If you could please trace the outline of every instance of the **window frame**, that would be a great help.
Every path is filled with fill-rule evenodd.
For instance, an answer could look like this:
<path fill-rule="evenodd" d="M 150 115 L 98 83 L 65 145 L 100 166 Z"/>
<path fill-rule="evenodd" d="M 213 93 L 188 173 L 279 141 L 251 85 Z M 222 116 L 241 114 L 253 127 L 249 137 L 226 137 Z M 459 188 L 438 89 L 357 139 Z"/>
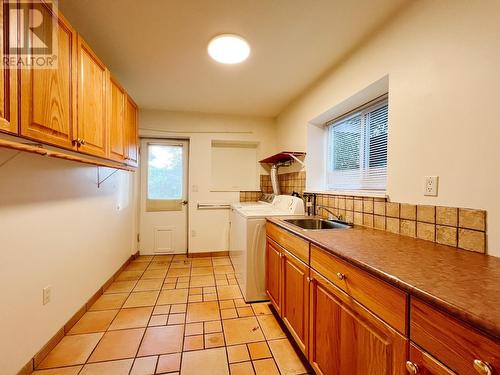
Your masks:
<path fill-rule="evenodd" d="M 372 168 L 368 167 L 370 162 L 369 157 L 370 142 L 366 139 L 369 134 L 369 124 L 366 120 L 367 114 L 375 111 L 387 105 L 387 129 L 389 126 L 389 112 L 388 93 L 381 96 L 358 107 L 325 123 L 325 139 L 326 137 L 325 157 L 326 161 L 325 166 L 325 183 L 326 191 L 354 192 L 367 193 L 374 192 L 375 196 L 387 192 L 387 177 L 388 159 L 386 155 L 386 162 L 383 173 L 385 174 L 384 188 L 367 188 L 367 181 L 373 181 L 369 178 L 370 170 L 375 171 L 376 167 Z M 333 144 L 332 140 L 331 129 L 350 119 L 360 116 L 359 162 L 359 169 L 351 169 L 351 171 L 359 171 L 358 187 L 352 187 L 344 188 L 334 185 L 329 181 L 334 170 L 332 153 Z M 388 136 L 386 142 L 386 153 L 388 149 Z"/>

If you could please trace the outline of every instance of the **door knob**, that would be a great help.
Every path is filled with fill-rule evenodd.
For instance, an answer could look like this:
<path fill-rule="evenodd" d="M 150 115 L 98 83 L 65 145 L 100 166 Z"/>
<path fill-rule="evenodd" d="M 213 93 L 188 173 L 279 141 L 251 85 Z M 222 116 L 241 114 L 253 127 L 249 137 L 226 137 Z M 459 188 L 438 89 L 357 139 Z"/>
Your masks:
<path fill-rule="evenodd" d="M 488 363 L 478 359 L 474 359 L 473 364 L 474 368 L 478 374 L 483 375 L 492 375 L 493 373 L 491 366 Z"/>
<path fill-rule="evenodd" d="M 186 200 L 184 200 L 180 203 L 183 205 L 187 205 L 188 203 L 188 201 Z"/>
<path fill-rule="evenodd" d="M 418 374 L 418 366 L 414 363 L 410 361 L 407 361 L 406 364 L 406 368 L 409 374 L 414 375 Z"/>
<path fill-rule="evenodd" d="M 337 273 L 336 274 L 337 278 L 340 280 L 344 280 L 346 278 L 345 274 L 344 274 L 340 272 L 339 272 Z"/>

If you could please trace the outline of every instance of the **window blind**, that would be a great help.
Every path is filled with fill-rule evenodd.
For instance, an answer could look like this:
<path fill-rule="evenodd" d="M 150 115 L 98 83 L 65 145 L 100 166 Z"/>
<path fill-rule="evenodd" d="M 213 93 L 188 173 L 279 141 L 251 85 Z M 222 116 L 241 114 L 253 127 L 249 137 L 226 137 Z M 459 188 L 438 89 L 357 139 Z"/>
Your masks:
<path fill-rule="evenodd" d="M 388 120 L 388 109 L 387 98 L 383 100 L 343 117 L 327 123 L 328 133 L 327 174 L 327 188 L 331 190 L 385 190 L 387 178 L 387 142 Z"/>

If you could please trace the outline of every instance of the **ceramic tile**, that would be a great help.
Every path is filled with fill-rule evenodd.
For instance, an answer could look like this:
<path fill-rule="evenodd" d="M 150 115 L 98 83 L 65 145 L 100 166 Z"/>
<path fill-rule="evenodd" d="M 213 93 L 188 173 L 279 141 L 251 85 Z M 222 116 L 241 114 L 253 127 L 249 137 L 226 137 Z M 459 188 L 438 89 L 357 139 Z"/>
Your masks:
<path fill-rule="evenodd" d="M 80 320 L 72 327 L 68 334 L 77 334 L 88 333 L 103 332 L 107 330 L 112 321 L 115 317 L 119 310 L 104 310 L 102 311 L 90 311 L 84 314 Z"/>
<path fill-rule="evenodd" d="M 200 276 L 192 276 L 191 279 L 190 286 L 193 287 L 206 287 L 215 286 L 215 281 L 214 276 L 210 275 L 204 275 Z"/>
<path fill-rule="evenodd" d="M 210 375 L 229 375 L 229 369 L 227 361 L 226 352 L 224 348 L 216 348 L 212 349 L 202 350 L 182 353 L 181 372 L 182 375 L 200 375 L 200 369 L 204 368 L 206 369 L 210 369 Z"/>
<path fill-rule="evenodd" d="M 98 363 L 94 363 L 85 365 L 79 375 L 128 375 L 134 359 L 125 359 L 127 360 L 114 361 Z"/>
<path fill-rule="evenodd" d="M 91 334 L 85 334 L 65 336 L 47 356 L 37 368 L 42 369 L 57 367 L 84 364 L 92 352 L 103 335 L 103 333 L 93 333 Z"/>
<path fill-rule="evenodd" d="M 220 320 L 219 307 L 217 301 L 211 302 L 189 303 L 187 309 L 187 323 L 200 322 L 205 321 L 216 320 Z"/>
<path fill-rule="evenodd" d="M 240 362 L 242 363 L 238 363 L 230 364 L 230 371 L 231 375 L 255 375 L 252 364 L 251 362 Z"/>
<path fill-rule="evenodd" d="M 464 249 L 481 253 L 485 253 L 486 243 L 485 233 L 480 231 L 471 230 L 459 228 L 458 233 L 458 247 Z"/>
<path fill-rule="evenodd" d="M 154 307 L 153 314 L 154 315 L 160 315 L 169 314 L 170 312 L 171 305 L 157 305 Z"/>
<path fill-rule="evenodd" d="M 456 227 L 452 227 L 437 225 L 436 228 L 436 242 L 442 244 L 452 246 L 457 246 L 457 229 Z"/>
<path fill-rule="evenodd" d="M 104 292 L 104 294 L 117 293 L 127 293 L 132 291 L 137 281 L 114 281 Z"/>
<path fill-rule="evenodd" d="M 182 344 L 183 340 L 184 328 L 182 325 L 174 325 L 176 326 L 153 327 L 147 328 L 142 342 L 139 349 L 138 355 L 143 356 L 174 353 L 182 351 Z"/>
<path fill-rule="evenodd" d="M 209 333 L 204 336 L 205 348 L 211 348 L 224 346 L 224 337 L 222 332 L 217 332 L 219 333 Z"/>
<path fill-rule="evenodd" d="M 248 347 L 250 354 L 251 359 L 254 360 L 262 359 L 271 357 L 271 353 L 267 344 L 264 340 L 263 342 L 259 342 L 253 343 L 248 344 Z"/>
<path fill-rule="evenodd" d="M 446 207 L 442 207 L 438 206 L 437 208 L 436 206 L 436 224 L 442 225 L 453 226 L 457 226 L 458 224 L 458 209 L 456 208 Z"/>
<path fill-rule="evenodd" d="M 122 308 L 144 307 L 145 306 L 154 306 L 160 292 L 158 291 L 146 291 L 142 292 L 135 292 L 131 293 Z"/>
<path fill-rule="evenodd" d="M 227 345 L 233 345 L 253 342 L 260 341 L 264 341 L 264 336 L 257 320 L 255 317 L 250 317 L 246 318 L 241 318 L 225 320 L 223 322 L 223 328 L 225 339 Z"/>
<path fill-rule="evenodd" d="M 138 280 L 141 276 L 143 272 L 144 271 L 123 271 L 118 276 L 115 281 L 129 281 Z"/>
<path fill-rule="evenodd" d="M 136 292 L 150 291 L 159 290 L 161 289 L 163 283 L 163 279 L 143 279 L 139 280 L 135 287 L 133 291 Z"/>
<path fill-rule="evenodd" d="M 204 323 L 204 332 L 207 333 L 213 333 L 222 332 L 222 324 L 220 320 L 216 320 L 218 321 L 209 321 Z"/>
<path fill-rule="evenodd" d="M 176 289 L 172 290 L 162 290 L 159 295 L 157 302 L 157 304 L 174 304 L 187 303 L 188 295 L 188 290 L 186 289 Z"/>
<path fill-rule="evenodd" d="M 97 362 L 122 359 L 135 357 L 145 330 L 144 328 L 134 328 L 136 329 L 111 331 L 106 332 L 93 352 L 89 359 L 89 362 Z"/>
<path fill-rule="evenodd" d="M 256 375 L 280 375 L 280 374 L 273 359 L 263 359 L 261 360 L 253 361 L 253 365 L 255 369 Z"/>
<path fill-rule="evenodd" d="M 412 220 L 416 220 L 416 205 L 404 203 L 400 203 L 400 217 L 401 219 Z"/>
<path fill-rule="evenodd" d="M 394 218 L 399 218 L 400 212 L 400 207 L 399 203 L 391 202 L 386 202 L 386 216 Z"/>
<path fill-rule="evenodd" d="M 268 302 L 264 302 L 262 303 L 255 303 L 251 304 L 252 309 L 254 310 L 254 314 L 257 315 L 267 315 L 272 314 L 272 312 L 270 308 L 270 304 Z"/>
<path fill-rule="evenodd" d="M 483 231 L 486 229 L 486 212 L 482 210 L 467 209 L 459 208 L 458 224 L 460 228 L 462 228 Z"/>
<path fill-rule="evenodd" d="M 417 238 L 426 240 L 430 241 L 434 241 L 435 239 L 435 225 L 433 224 L 425 223 L 421 222 L 417 222 Z"/>
<path fill-rule="evenodd" d="M 109 328 L 111 330 L 125 329 L 132 328 L 146 327 L 147 325 L 153 309 L 152 307 L 142 307 L 140 308 L 123 309 L 119 311 L 114 320 L 111 324 Z"/>
<path fill-rule="evenodd" d="M 146 357 L 136 358 L 134 362 L 131 370 L 130 375 L 148 375 L 155 374 L 156 365 L 158 360 L 158 356 L 152 356 Z"/>
<path fill-rule="evenodd" d="M 169 315 L 153 315 L 150 319 L 148 325 L 149 326 L 162 326 L 167 325 Z"/>
<path fill-rule="evenodd" d="M 199 267 L 195 268 L 192 268 L 191 273 L 191 275 L 208 275 L 213 274 L 214 270 L 213 267 Z"/>
<path fill-rule="evenodd" d="M 79 365 L 81 366 L 62 367 L 64 368 L 51 369 L 34 371 L 31 375 L 77 375 L 80 371 L 83 366 Z"/>
<path fill-rule="evenodd" d="M 229 285 L 227 286 L 217 286 L 217 291 L 219 299 L 221 300 L 242 298 L 242 296 L 239 287 L 236 285 Z"/>
<path fill-rule="evenodd" d="M 435 206 L 427 205 L 417 205 L 417 220 L 421 222 L 431 223 L 435 223 L 436 219 L 435 214 L 436 210 Z"/>
<path fill-rule="evenodd" d="M 257 317 L 258 321 L 267 340 L 270 340 L 287 337 L 284 331 L 283 331 L 274 315 L 263 315 Z"/>
<path fill-rule="evenodd" d="M 168 373 L 178 371 L 180 370 L 181 357 L 181 353 L 175 353 L 171 354 L 161 355 L 159 358 L 157 368 L 157 373 Z"/>
<path fill-rule="evenodd" d="M 122 293 L 120 294 L 104 294 L 100 296 L 97 300 L 89 309 L 89 311 L 108 310 L 121 308 L 125 301 L 128 297 L 128 293 Z"/>
<path fill-rule="evenodd" d="M 244 344 L 239 344 L 241 345 L 229 346 L 227 347 L 227 351 L 229 362 L 232 363 L 238 362 L 247 361 L 250 359 L 249 352 L 246 345 Z"/>
<path fill-rule="evenodd" d="M 182 313 L 178 314 L 171 314 L 169 315 L 167 324 L 170 325 L 184 324 L 185 322 L 186 314 Z"/>
<path fill-rule="evenodd" d="M 303 374 L 307 372 L 307 370 L 291 344 L 287 339 L 277 340 L 269 341 L 268 343 L 277 365 L 279 369 L 282 374 L 287 374 L 294 375 Z"/>
<path fill-rule="evenodd" d="M 204 339 L 203 335 L 196 335 L 192 336 L 186 336 L 184 340 L 183 351 L 199 350 L 204 348 Z"/>
<path fill-rule="evenodd" d="M 185 336 L 194 335 L 199 335 L 204 333 L 204 328 L 203 323 L 191 323 L 185 325 Z"/>

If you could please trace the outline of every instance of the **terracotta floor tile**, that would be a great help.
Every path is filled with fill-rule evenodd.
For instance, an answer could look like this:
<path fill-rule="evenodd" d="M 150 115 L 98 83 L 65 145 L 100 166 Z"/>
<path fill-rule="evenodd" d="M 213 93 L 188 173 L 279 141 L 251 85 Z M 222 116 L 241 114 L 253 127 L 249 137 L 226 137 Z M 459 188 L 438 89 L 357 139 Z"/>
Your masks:
<path fill-rule="evenodd" d="M 210 301 L 217 301 L 218 299 L 217 294 L 213 293 L 215 294 L 203 294 L 203 301 L 207 302 Z"/>
<path fill-rule="evenodd" d="M 187 304 L 175 304 L 177 305 L 172 305 L 171 308 L 170 312 L 171 314 L 178 313 L 186 313 L 187 308 Z"/>
<path fill-rule="evenodd" d="M 190 275 L 190 268 L 170 268 L 167 274 L 167 277 L 171 277 L 188 276 Z"/>
<path fill-rule="evenodd" d="M 218 265 L 213 267 L 214 269 L 214 273 L 217 274 L 227 274 L 234 273 L 234 269 L 233 269 L 232 265 Z"/>
<path fill-rule="evenodd" d="M 185 336 L 195 335 L 199 335 L 204 333 L 204 330 L 203 323 L 189 323 L 191 324 L 186 324 L 185 329 Z"/>
<path fill-rule="evenodd" d="M 184 375 L 200 375 L 200 369 L 209 369 L 210 375 L 229 375 L 229 371 L 225 348 L 216 348 L 214 349 L 186 352 L 182 353 L 181 374 Z"/>
<path fill-rule="evenodd" d="M 230 371 L 231 375 L 254 375 L 255 373 L 251 362 L 243 362 L 239 363 L 235 363 L 230 365 Z"/>
<path fill-rule="evenodd" d="M 217 286 L 217 293 L 220 300 L 235 299 L 243 298 L 242 297 L 239 287 L 236 285 L 230 285 L 226 286 Z"/>
<path fill-rule="evenodd" d="M 209 275 L 213 274 L 214 270 L 213 267 L 195 267 L 197 268 L 192 268 L 191 273 L 192 276 L 197 275 Z"/>
<path fill-rule="evenodd" d="M 229 257 L 224 257 L 226 258 L 212 258 L 212 263 L 214 266 L 218 266 L 231 265 L 231 262 Z"/>
<path fill-rule="evenodd" d="M 160 292 L 158 291 L 146 291 L 142 292 L 135 292 L 131 293 L 122 308 L 142 307 L 147 306 L 154 306 Z"/>
<path fill-rule="evenodd" d="M 270 309 L 270 304 L 266 302 L 262 302 L 264 303 L 255 303 L 251 304 L 251 306 L 254 311 L 255 315 L 267 315 L 272 314 L 271 307 Z"/>
<path fill-rule="evenodd" d="M 151 262 L 147 269 L 149 270 L 154 269 L 160 269 L 164 270 L 168 269 L 169 265 L 170 265 L 170 261 L 158 261 L 156 262 Z"/>
<path fill-rule="evenodd" d="M 236 309 L 239 317 L 243 317 L 254 316 L 254 313 L 252 308 L 250 307 L 241 307 Z"/>
<path fill-rule="evenodd" d="M 185 322 L 186 314 L 182 313 L 178 314 L 170 314 L 168 318 L 167 324 L 170 325 L 184 324 Z"/>
<path fill-rule="evenodd" d="M 222 332 L 222 324 L 220 320 L 216 320 L 218 321 L 213 321 L 205 322 L 204 325 L 204 332 L 207 333 L 213 333 Z"/>
<path fill-rule="evenodd" d="M 119 294 L 105 294 L 101 295 L 98 299 L 89 309 L 89 311 L 108 310 L 113 309 L 117 309 L 121 308 L 125 301 L 128 297 L 128 293 L 121 293 Z"/>
<path fill-rule="evenodd" d="M 203 335 L 197 335 L 193 336 L 186 336 L 184 340 L 183 351 L 200 350 L 204 348 L 204 342 Z"/>
<path fill-rule="evenodd" d="M 125 269 L 124 271 L 143 271 L 147 268 L 149 263 L 145 262 L 131 262 Z"/>
<path fill-rule="evenodd" d="M 215 294 L 217 292 L 216 287 L 203 287 L 203 294 Z"/>
<path fill-rule="evenodd" d="M 259 342 L 253 343 L 248 344 L 248 347 L 250 354 L 251 359 L 254 360 L 262 359 L 271 357 L 272 356 L 268 346 L 266 342 L 264 340 L 263 342 Z"/>
<path fill-rule="evenodd" d="M 191 303 L 198 302 L 202 302 L 203 300 L 203 295 L 190 295 L 188 298 L 188 302 Z"/>
<path fill-rule="evenodd" d="M 193 287 L 211 287 L 215 286 L 215 281 L 214 276 L 210 275 L 204 275 L 200 276 L 193 276 L 191 277 L 190 286 Z"/>
<path fill-rule="evenodd" d="M 177 325 L 175 326 L 153 327 L 147 328 L 147 329 L 140 347 L 138 355 L 143 356 L 180 352 L 182 348 L 184 329 L 184 325 Z"/>
<path fill-rule="evenodd" d="M 105 310 L 101 311 L 90 311 L 84 314 L 80 320 L 72 327 L 68 334 L 72 335 L 73 334 L 89 333 L 102 332 L 106 331 L 114 318 L 117 314 L 119 310 Z"/>
<path fill-rule="evenodd" d="M 269 341 L 268 343 L 279 369 L 282 374 L 293 375 L 303 374 L 307 372 L 306 368 L 292 346 L 288 339 L 282 339 L 278 340 Z"/>
<path fill-rule="evenodd" d="M 181 276 L 183 277 L 178 277 L 177 282 L 186 283 L 190 282 L 190 276 Z"/>
<path fill-rule="evenodd" d="M 136 358 L 133 364 L 132 369 L 130 373 L 130 375 L 146 375 L 155 374 L 156 365 L 158 360 L 158 356 L 149 356 L 151 357 L 146 357 Z"/>
<path fill-rule="evenodd" d="M 162 326 L 167 325 L 168 319 L 168 315 L 153 315 L 149 321 L 148 326 Z"/>
<path fill-rule="evenodd" d="M 114 281 L 104 292 L 104 294 L 117 293 L 127 293 L 132 291 L 137 281 Z"/>
<path fill-rule="evenodd" d="M 227 352 L 230 364 L 231 363 L 246 361 L 250 360 L 249 353 L 247 347 L 247 345 L 243 344 L 239 344 L 241 345 L 229 346 L 227 348 Z"/>
<path fill-rule="evenodd" d="M 235 307 L 233 300 L 222 300 L 224 301 L 219 301 L 220 309 L 224 309 L 233 308 Z"/>
<path fill-rule="evenodd" d="M 157 373 L 168 373 L 178 371 L 180 370 L 181 357 L 181 353 L 173 353 L 175 354 L 171 354 L 161 355 L 159 358 L 157 368 Z"/>
<path fill-rule="evenodd" d="M 236 309 L 232 308 L 233 309 L 227 309 L 221 310 L 221 316 L 223 320 L 236 318 L 238 317 Z"/>
<path fill-rule="evenodd" d="M 198 295 L 203 294 L 203 288 L 199 287 L 195 288 L 190 288 L 189 291 L 189 295 Z"/>
<path fill-rule="evenodd" d="M 102 361 L 123 359 L 135 357 L 136 354 L 145 330 L 144 328 L 134 328 L 136 329 L 111 331 L 106 332 L 90 357 L 88 361 L 91 362 L 98 362 Z"/>
<path fill-rule="evenodd" d="M 134 359 L 127 359 L 125 360 L 115 361 L 98 363 L 94 363 L 85 365 L 79 375 L 128 375 Z"/>
<path fill-rule="evenodd" d="M 169 290 L 176 289 L 176 284 L 174 283 L 165 283 L 164 285 L 163 283 L 162 290 Z"/>
<path fill-rule="evenodd" d="M 219 286 L 228 286 L 229 284 L 227 280 L 216 280 L 216 285 Z"/>
<path fill-rule="evenodd" d="M 254 368 L 257 375 L 280 375 L 275 363 L 274 363 L 273 359 L 265 359 L 261 360 L 253 361 Z"/>
<path fill-rule="evenodd" d="M 93 333 L 91 334 L 86 334 L 65 336 L 40 364 L 38 369 L 43 369 L 57 367 L 84 364 L 103 335 L 103 333 Z"/>
<path fill-rule="evenodd" d="M 236 308 L 240 307 L 244 307 L 251 306 L 251 304 L 246 303 L 244 299 L 242 298 L 237 298 L 239 299 L 234 299 L 234 303 Z"/>
<path fill-rule="evenodd" d="M 78 366 L 66 367 L 54 369 L 41 370 L 32 372 L 32 374 L 30 375 L 77 375 L 83 366 Z"/>
<path fill-rule="evenodd" d="M 189 283 L 187 282 L 177 282 L 175 289 L 185 289 L 189 288 Z"/>
<path fill-rule="evenodd" d="M 163 284 L 163 280 L 161 279 L 143 279 L 139 280 L 135 287 L 133 291 L 136 292 L 149 291 L 160 290 Z"/>
<path fill-rule="evenodd" d="M 173 290 L 163 290 L 161 291 L 157 301 L 157 304 L 172 304 L 187 303 L 188 297 L 188 289 L 175 289 Z"/>
<path fill-rule="evenodd" d="M 223 320 L 223 327 L 226 343 L 228 345 L 232 345 L 260 341 L 264 341 L 264 336 L 261 330 L 258 322 L 255 317 L 249 317 L 245 318 L 241 318 L 235 319 Z"/>
<path fill-rule="evenodd" d="M 169 314 L 171 306 L 169 305 L 157 305 L 154 307 L 153 314 L 154 315 L 160 315 Z"/>
<path fill-rule="evenodd" d="M 141 277 L 141 279 L 164 279 L 167 273 L 167 270 L 157 269 L 155 270 L 146 270 Z"/>
<path fill-rule="evenodd" d="M 152 307 L 141 307 L 139 308 L 123 309 L 119 311 L 109 328 L 109 330 L 127 329 L 132 328 L 146 327 L 147 325 L 153 309 Z"/>
<path fill-rule="evenodd" d="M 187 315 L 186 322 L 188 323 L 208 321 L 215 320 L 220 320 L 219 308 L 218 304 L 215 300 L 214 302 L 207 302 L 189 303 L 187 309 Z"/>
<path fill-rule="evenodd" d="M 205 348 L 211 348 L 224 346 L 224 337 L 222 332 L 218 332 L 220 333 L 212 333 L 206 334 L 204 340 L 205 344 Z"/>
<path fill-rule="evenodd" d="M 205 259 L 193 259 L 192 262 L 191 261 L 193 267 L 208 267 L 212 266 L 212 260 L 209 258 Z"/>
<path fill-rule="evenodd" d="M 280 338 L 285 338 L 286 336 L 285 332 L 283 331 L 274 315 L 262 315 L 257 317 L 263 332 L 267 340 L 279 339 Z"/>
<path fill-rule="evenodd" d="M 144 271 L 123 271 L 118 276 L 115 281 L 129 281 L 138 280 L 141 276 L 143 272 Z"/>

